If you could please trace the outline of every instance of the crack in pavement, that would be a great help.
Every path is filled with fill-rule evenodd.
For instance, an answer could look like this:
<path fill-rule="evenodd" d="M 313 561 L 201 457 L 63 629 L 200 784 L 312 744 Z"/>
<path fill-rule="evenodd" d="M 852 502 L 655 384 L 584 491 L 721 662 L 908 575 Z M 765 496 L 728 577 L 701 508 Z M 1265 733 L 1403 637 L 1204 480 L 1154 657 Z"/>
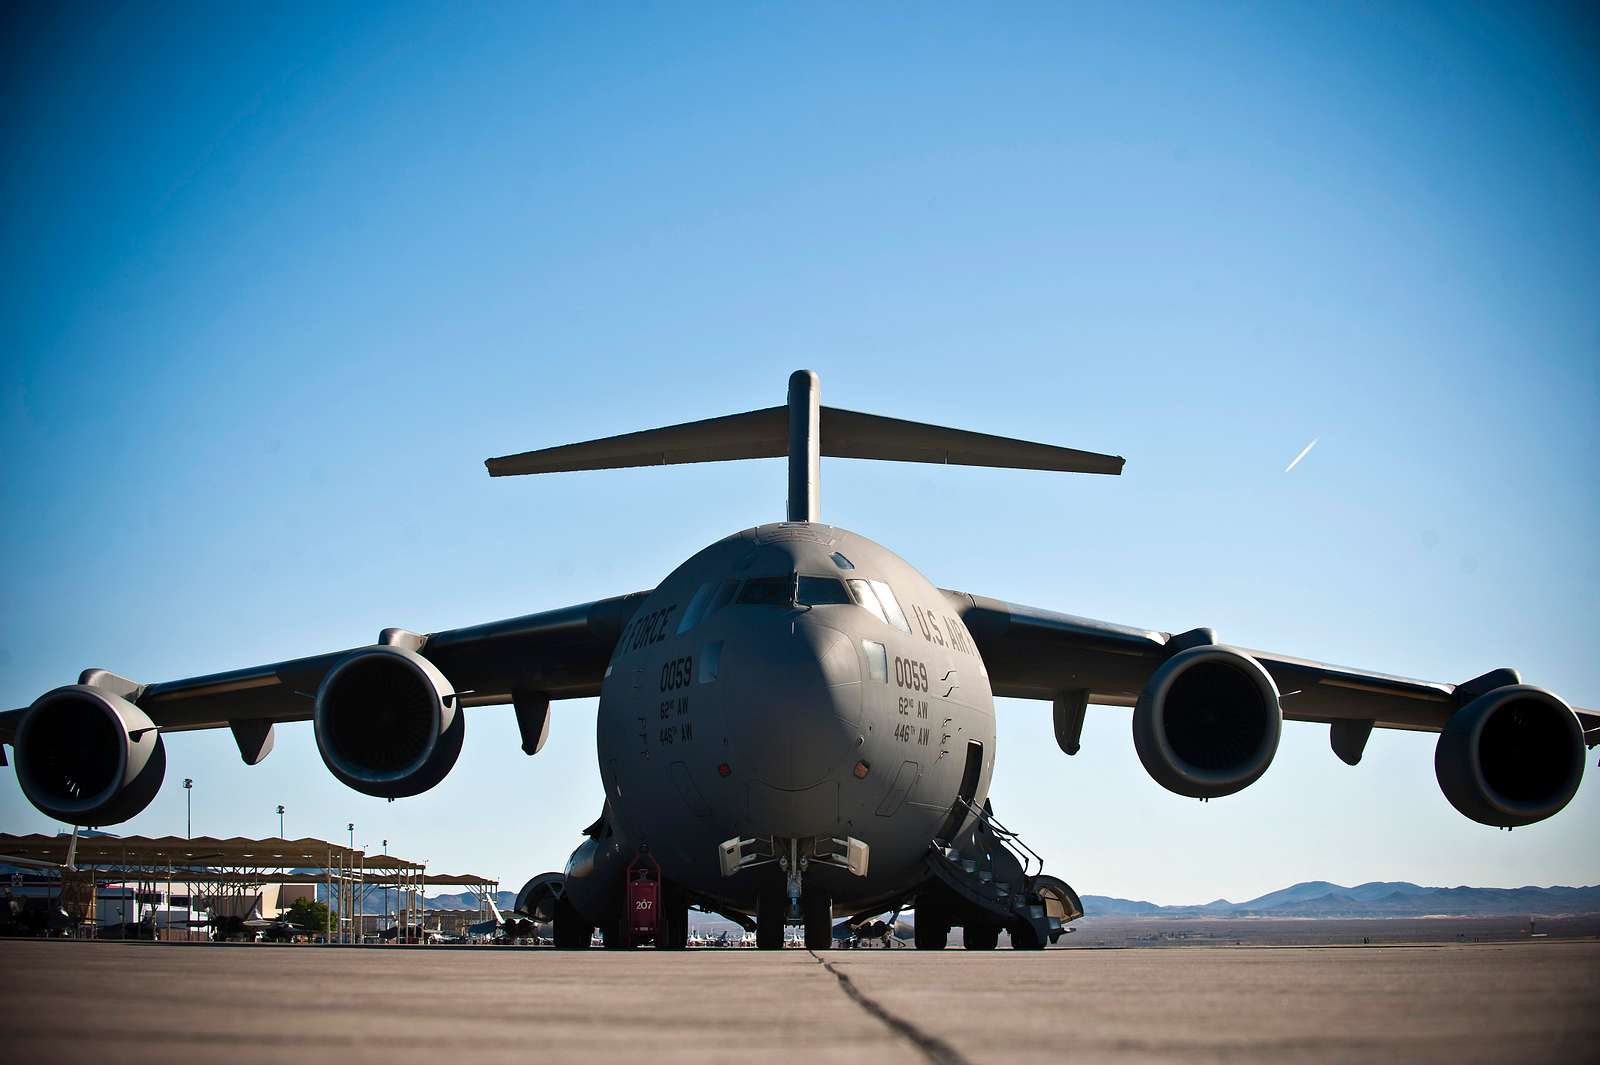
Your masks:
<path fill-rule="evenodd" d="M 966 1058 L 942 1039 L 925 1032 L 910 1022 L 895 1015 L 856 986 L 850 977 L 808 948 L 808 952 L 815 961 L 836 978 L 841 988 L 850 999 L 897 1034 L 906 1038 L 930 1061 L 938 1065 L 971 1065 Z"/>

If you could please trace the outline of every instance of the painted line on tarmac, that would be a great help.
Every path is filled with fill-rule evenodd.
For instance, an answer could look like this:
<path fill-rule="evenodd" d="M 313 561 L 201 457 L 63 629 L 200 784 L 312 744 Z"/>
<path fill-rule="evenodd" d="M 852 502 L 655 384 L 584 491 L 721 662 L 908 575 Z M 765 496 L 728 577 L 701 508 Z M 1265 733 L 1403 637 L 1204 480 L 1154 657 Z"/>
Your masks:
<path fill-rule="evenodd" d="M 970 1065 L 967 1059 L 947 1043 L 937 1037 L 923 1031 L 911 1023 L 893 1014 L 858 988 L 850 977 L 808 948 L 810 956 L 836 978 L 845 994 L 870 1014 L 898 1034 L 906 1038 L 930 1061 L 938 1065 Z"/>

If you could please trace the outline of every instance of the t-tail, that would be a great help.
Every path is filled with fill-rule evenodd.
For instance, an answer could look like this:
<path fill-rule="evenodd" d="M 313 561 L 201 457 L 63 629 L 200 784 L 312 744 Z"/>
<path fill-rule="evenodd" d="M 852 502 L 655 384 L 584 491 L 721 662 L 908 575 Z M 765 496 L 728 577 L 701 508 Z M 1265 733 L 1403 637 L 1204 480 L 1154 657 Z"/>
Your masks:
<path fill-rule="evenodd" d="M 817 373 L 802 369 L 791 374 L 786 405 L 488 459 L 486 465 L 491 477 L 788 456 L 787 521 L 819 522 L 820 460 L 822 456 L 1068 472 L 1120 475 L 1125 461 L 1122 457 L 823 406 Z"/>

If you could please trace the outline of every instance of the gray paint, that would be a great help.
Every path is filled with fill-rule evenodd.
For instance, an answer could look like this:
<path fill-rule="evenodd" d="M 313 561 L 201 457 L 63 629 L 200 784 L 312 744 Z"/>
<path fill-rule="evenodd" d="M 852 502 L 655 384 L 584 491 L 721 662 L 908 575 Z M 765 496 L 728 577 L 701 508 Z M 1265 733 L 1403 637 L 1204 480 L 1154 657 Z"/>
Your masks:
<path fill-rule="evenodd" d="M 721 878 L 716 845 L 734 836 L 854 836 L 871 846 L 869 876 L 859 879 L 832 868 L 814 870 L 841 914 L 910 892 L 924 876 L 921 856 L 955 799 L 969 739 L 983 744 L 984 758 L 977 799 L 985 797 L 994 764 L 994 707 L 983 665 L 963 627 L 932 583 L 887 548 L 841 528 L 783 523 L 746 530 L 707 547 L 670 574 L 640 608 L 639 618 L 663 612 L 668 620 L 659 641 L 619 645 L 602 686 L 596 739 L 615 851 L 607 845 L 589 848 L 617 859 L 647 842 L 668 877 L 718 904 L 751 913 L 755 906 L 755 873 Z M 893 589 L 913 631 L 906 634 L 853 603 L 805 608 L 731 604 L 679 634 L 682 613 L 702 585 L 792 574 L 882 581 Z M 720 643 L 720 667 L 715 680 L 678 685 L 671 665 L 703 656 Z M 574 883 L 569 897 L 598 923 L 614 904 L 613 892 Z M 917 766 L 915 787 L 888 814 L 879 814 L 907 761 Z M 863 640 L 883 645 L 888 667 L 884 680 L 871 675 Z M 895 660 L 922 666 L 916 681 L 897 684 Z M 682 793 L 685 779 L 708 807 L 708 815 Z M 852 774 L 858 759 L 872 767 L 863 781 Z M 843 554 L 855 568 L 841 570 L 833 554 Z"/>

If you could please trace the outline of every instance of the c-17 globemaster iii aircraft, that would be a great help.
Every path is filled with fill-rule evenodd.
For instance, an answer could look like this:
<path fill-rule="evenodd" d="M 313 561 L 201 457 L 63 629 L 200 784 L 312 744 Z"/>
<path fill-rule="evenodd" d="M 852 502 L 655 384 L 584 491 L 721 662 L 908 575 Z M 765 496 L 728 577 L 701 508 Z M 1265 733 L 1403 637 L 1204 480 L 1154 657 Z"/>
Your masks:
<path fill-rule="evenodd" d="M 229 726 L 248 765 L 272 750 L 275 722 L 310 720 L 326 767 L 352 789 L 391 799 L 419 794 L 440 782 L 458 758 L 469 707 L 512 704 L 528 755 L 545 744 L 551 701 L 598 696 L 597 747 L 605 801 L 563 873 L 544 873 L 524 887 L 516 909 L 528 919 L 552 922 L 558 946 L 586 947 L 597 927 L 608 945 L 627 943 L 630 865 L 658 865 L 663 946 L 684 945 L 690 904 L 754 925 L 759 947 L 782 947 L 787 924 L 803 925 L 806 946 L 828 948 L 834 920 L 914 907 L 916 947 L 941 949 L 957 925 L 968 948 L 993 948 L 1004 930 L 1015 948 L 1043 948 L 1082 912 L 1077 895 L 999 822 L 986 798 L 995 761 L 995 696 L 1050 701 L 1060 748 L 1074 755 L 1087 705 L 1131 707 L 1134 747 L 1151 777 L 1173 792 L 1206 800 L 1243 790 L 1271 766 L 1284 718 L 1327 725 L 1334 754 L 1356 765 L 1373 727 L 1439 732 L 1434 768 L 1442 791 L 1462 814 L 1488 826 L 1515 827 L 1548 818 L 1569 803 L 1582 778 L 1586 748 L 1600 743 L 1600 713 L 1578 709 L 1502 667 L 1456 685 L 1419 681 L 1226 645 L 1206 627 L 1170 635 L 939 588 L 884 546 L 818 520 L 821 455 L 1117 475 L 1122 458 L 820 406 L 816 374 L 792 374 L 787 405 L 487 460 L 493 477 L 788 455 L 788 520 L 738 532 L 697 552 L 651 590 L 428 636 L 390 627 L 372 645 L 202 677 L 143 685 L 98 668 L 0 718 L 0 741 L 12 744 L 21 789 L 41 812 L 74 825 L 114 825 L 144 810 L 163 781 L 163 733 Z"/>

